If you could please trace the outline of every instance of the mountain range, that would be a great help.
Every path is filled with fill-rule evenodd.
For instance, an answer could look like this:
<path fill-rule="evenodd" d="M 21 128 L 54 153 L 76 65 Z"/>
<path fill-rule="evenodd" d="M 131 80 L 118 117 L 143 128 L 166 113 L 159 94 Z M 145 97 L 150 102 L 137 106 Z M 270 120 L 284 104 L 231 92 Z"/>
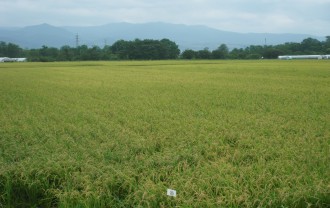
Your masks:
<path fill-rule="evenodd" d="M 50 47 L 60 47 L 66 45 L 73 47 L 76 46 L 77 38 L 79 46 L 84 44 L 89 46 L 96 45 L 102 47 L 105 45 L 110 45 L 116 41 L 121 39 L 126 40 L 133 40 L 137 38 L 142 39 L 160 39 L 167 38 L 177 43 L 181 50 L 188 49 L 198 50 L 206 47 L 213 50 L 222 44 L 226 44 L 230 49 L 235 48 L 244 48 L 251 45 L 271 45 L 282 44 L 286 42 L 300 42 L 304 39 L 310 37 L 320 40 L 324 40 L 326 38 L 304 34 L 285 34 L 263 33 L 242 33 L 223 31 L 205 26 L 197 25 L 169 24 L 171 23 L 154 22 L 156 23 L 143 23 L 139 24 L 125 23 L 114 23 L 98 26 L 90 26 L 84 27 L 70 26 L 58 27 L 47 24 L 43 24 L 18 28 L 16 27 L 0 27 L 0 41 L 15 43 L 21 47 L 26 48 L 39 48 L 44 45 Z"/>

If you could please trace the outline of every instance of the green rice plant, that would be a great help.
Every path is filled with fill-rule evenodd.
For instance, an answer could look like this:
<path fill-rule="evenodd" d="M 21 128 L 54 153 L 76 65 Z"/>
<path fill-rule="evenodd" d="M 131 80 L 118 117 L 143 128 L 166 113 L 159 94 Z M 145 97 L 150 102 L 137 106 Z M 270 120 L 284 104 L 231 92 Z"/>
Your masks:
<path fill-rule="evenodd" d="M 0 63 L 0 207 L 310 207 L 327 207 L 330 203 L 330 142 L 329 138 L 330 86 L 330 69 L 328 60 L 288 61 L 171 61 L 103 62 L 19 63 Z M 167 188 L 176 189 L 177 197 L 166 196 Z"/>

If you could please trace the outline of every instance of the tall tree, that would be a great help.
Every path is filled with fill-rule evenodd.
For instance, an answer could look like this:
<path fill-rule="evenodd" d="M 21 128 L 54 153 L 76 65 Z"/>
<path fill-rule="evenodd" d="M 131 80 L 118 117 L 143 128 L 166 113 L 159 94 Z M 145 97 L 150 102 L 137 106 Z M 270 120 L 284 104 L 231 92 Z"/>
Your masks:
<path fill-rule="evenodd" d="M 212 51 L 212 58 L 215 59 L 224 59 L 228 57 L 229 51 L 229 50 L 226 44 L 221 44 L 217 49 Z"/>
<path fill-rule="evenodd" d="M 161 58 L 162 59 L 177 59 L 180 54 L 180 50 L 178 46 L 175 42 L 171 41 L 168 39 L 163 39 L 160 41 L 161 45 L 160 51 L 162 55 Z"/>
<path fill-rule="evenodd" d="M 129 59 L 129 42 L 124 40 L 118 40 L 120 41 L 116 41 L 111 47 L 111 51 L 112 53 L 117 55 L 119 59 Z"/>
<path fill-rule="evenodd" d="M 320 41 L 316 39 L 311 38 L 307 38 L 302 41 L 301 46 L 302 51 L 306 54 L 315 54 L 320 51 L 321 51 L 322 46 Z"/>

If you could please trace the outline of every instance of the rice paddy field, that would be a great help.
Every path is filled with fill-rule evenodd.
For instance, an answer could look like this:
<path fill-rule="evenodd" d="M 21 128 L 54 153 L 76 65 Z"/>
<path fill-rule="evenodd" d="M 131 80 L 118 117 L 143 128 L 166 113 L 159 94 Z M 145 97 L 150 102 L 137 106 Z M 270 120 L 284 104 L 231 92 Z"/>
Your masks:
<path fill-rule="evenodd" d="M 330 62 L 326 60 L 284 61 L 163 61 L 40 63 L 0 63 L 0 207 L 203 207 L 330 207 Z M 176 190 L 176 197 L 167 195 L 167 189 Z"/>

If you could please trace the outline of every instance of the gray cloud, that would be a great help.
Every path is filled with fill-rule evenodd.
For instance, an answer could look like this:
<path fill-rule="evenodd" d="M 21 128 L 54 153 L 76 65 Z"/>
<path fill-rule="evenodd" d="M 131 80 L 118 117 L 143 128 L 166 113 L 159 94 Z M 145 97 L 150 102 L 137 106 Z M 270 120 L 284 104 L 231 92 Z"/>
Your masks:
<path fill-rule="evenodd" d="M 330 0 L 233 0 L 229 1 L 205 0 L 122 0 L 118 1 L 112 0 L 16 0 L 0 0 L 0 26 L 23 26 L 43 23 L 47 23 L 59 26 L 68 25 L 100 25 L 112 22 L 153 22 L 160 21 L 174 23 L 180 23 L 192 25 L 198 24 L 205 25 L 220 29 L 241 32 L 290 33 L 302 33 L 318 35 L 330 35 Z"/>

